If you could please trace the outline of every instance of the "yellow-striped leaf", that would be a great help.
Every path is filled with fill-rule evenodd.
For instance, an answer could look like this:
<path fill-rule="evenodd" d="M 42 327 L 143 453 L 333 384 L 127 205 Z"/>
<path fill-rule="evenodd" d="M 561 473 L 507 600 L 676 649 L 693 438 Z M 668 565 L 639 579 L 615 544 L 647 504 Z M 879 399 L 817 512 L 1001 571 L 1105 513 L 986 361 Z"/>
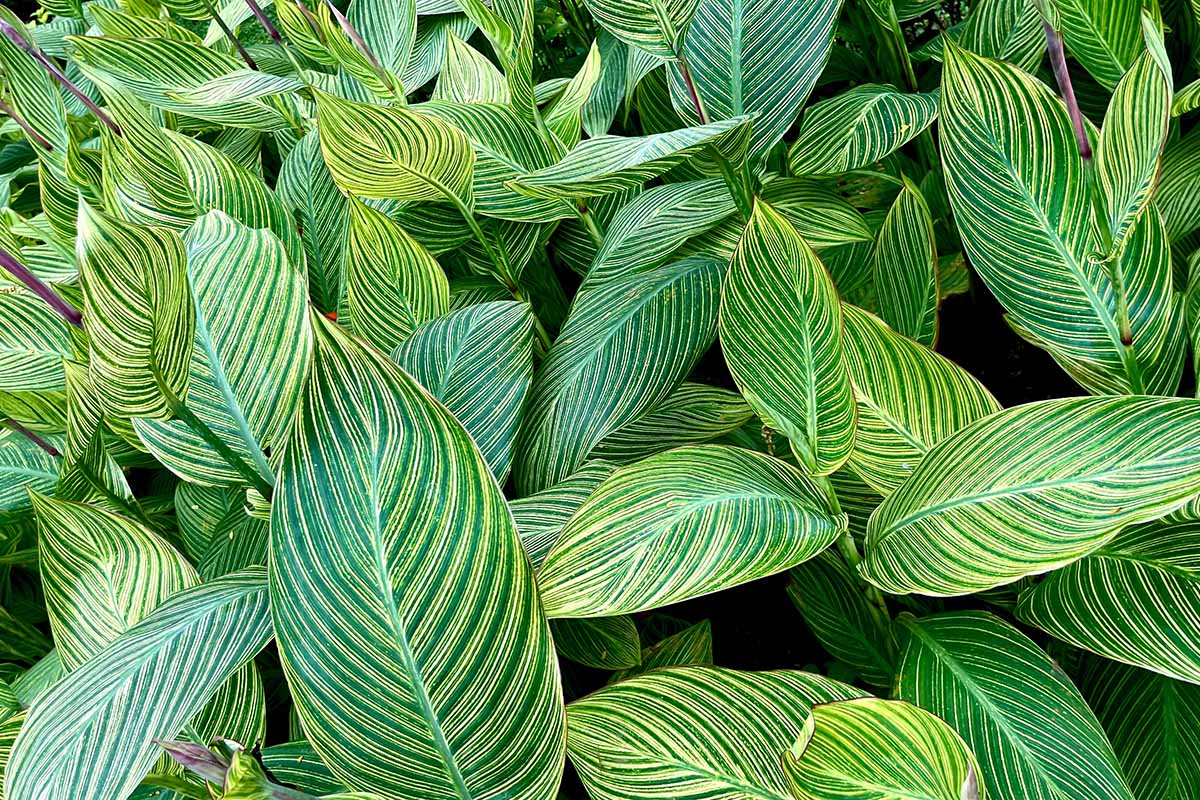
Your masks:
<path fill-rule="evenodd" d="M 447 37 L 445 61 L 431 99 L 461 103 L 488 103 L 507 105 L 510 101 L 509 89 L 503 73 L 482 54 L 463 41 L 452 32 L 448 32 Z"/>
<path fill-rule="evenodd" d="M 617 465 L 601 460 L 592 460 L 571 476 L 558 484 L 528 496 L 511 500 L 509 506 L 524 548 L 534 568 L 539 568 L 561 535 L 564 526 L 582 504 L 603 481 L 612 474 Z"/>
<path fill-rule="evenodd" d="M 67 323 L 46 302 L 30 293 L 15 291 L 0 294 L 0 392 L 44 392 L 61 391 L 66 387 L 62 360 L 73 355 Z"/>
<path fill-rule="evenodd" d="M 747 450 L 721 445 L 703 445 L 672 450 L 620 468 L 602 483 L 571 518 L 537 574 L 543 608 L 550 617 L 592 617 L 628 613 L 678 602 L 782 571 L 818 554 L 846 528 L 846 517 L 833 512 L 819 486 L 782 461 Z"/>
<path fill-rule="evenodd" d="M 780 758 L 800 733 L 807 712 L 818 704 L 862 696 L 857 689 L 818 675 L 792 671 L 744 672 L 708 667 L 678 667 L 656 671 L 613 684 L 568 706 L 568 753 L 591 797 L 597 800 L 641 800 L 664 798 L 794 800 Z"/>
<path fill-rule="evenodd" d="M 629 614 L 607 617 L 583 619 L 557 619 L 551 621 L 551 629 L 557 651 L 561 656 L 577 663 L 597 669 L 618 670 L 637 666 L 641 659 L 641 646 L 637 628 Z"/>
<path fill-rule="evenodd" d="M 323 760 L 347 786 L 417 800 L 435 796 L 545 798 L 559 785 L 564 744 L 561 691 L 548 627 L 539 608 L 532 575 L 501 494 L 484 461 L 460 425 L 399 368 L 331 324 L 320 323 L 313 372 L 284 459 L 272 508 L 270 565 L 272 609 L 282 659 L 299 716 Z"/>
<path fill-rule="evenodd" d="M 784 766 L 790 778 L 796 800 L 980 800 L 987 796 L 978 783 L 978 767 L 973 754 L 956 732 L 936 716 L 905 702 L 868 698 L 814 705 L 797 742 L 784 755 Z"/>
<path fill-rule="evenodd" d="M 737 392 L 702 384 L 684 382 L 668 397 L 645 415 L 613 432 L 591 451 L 594 457 L 620 464 L 629 463 L 672 448 L 706 443 L 738 429 L 753 417 L 753 412 Z"/>
<path fill-rule="evenodd" d="M 1102 547 L 1127 525 L 1157 519 L 1183 505 L 1200 490 L 1200 455 L 1189 445 L 1193 430 L 1200 434 L 1200 401 L 1174 398 L 1116 397 L 1050 400 L 1014 407 L 976 421 L 934 446 L 905 483 L 881 504 L 871 517 L 862 575 L 887 592 L 959 595 L 1010 583 L 1023 576 L 1051 571 Z"/>
<path fill-rule="evenodd" d="M 585 4 L 597 23 L 622 41 L 649 54 L 665 59 L 673 59 L 682 51 L 683 43 L 689 25 L 695 12 L 698 0 L 585 0 Z"/>
<path fill-rule="evenodd" d="M 747 401 L 765 423 L 787 435 L 801 464 L 816 475 L 828 475 L 844 463 L 852 451 L 855 427 L 854 398 L 844 353 L 840 305 L 835 287 L 821 262 L 795 228 L 770 206 L 758 201 L 732 260 L 722 295 L 721 342 L 728 366 Z"/>
<path fill-rule="evenodd" d="M 923 345 L 933 348 L 938 332 L 938 310 L 937 255 L 932 217 L 921 191 L 906 177 L 902 188 L 887 215 L 877 237 L 874 258 L 874 277 L 879 315 L 894 330 Z"/>
<path fill-rule="evenodd" d="M 1056 0 L 1054 5 L 1064 41 L 1072 54 L 1103 87 L 1108 88 L 1115 86 L 1143 48 L 1142 30 L 1139 20 L 1142 4 L 1136 0 Z"/>

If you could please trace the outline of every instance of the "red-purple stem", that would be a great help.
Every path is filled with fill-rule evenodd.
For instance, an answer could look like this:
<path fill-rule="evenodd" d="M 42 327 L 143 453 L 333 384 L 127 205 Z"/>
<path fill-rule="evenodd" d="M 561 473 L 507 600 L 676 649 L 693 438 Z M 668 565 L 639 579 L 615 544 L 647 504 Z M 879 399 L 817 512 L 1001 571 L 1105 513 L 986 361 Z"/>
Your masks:
<path fill-rule="evenodd" d="M 49 152 L 54 150 L 53 145 L 29 125 L 14 109 L 0 98 L 0 112 L 12 119 L 23 129 L 27 136 Z"/>
<path fill-rule="evenodd" d="M 123 133 L 115 122 L 72 82 L 67 77 L 56 64 L 31 43 L 26 40 L 14 27 L 4 20 L 0 20 L 0 32 L 13 43 L 29 55 L 36 61 L 67 90 L 77 98 L 103 123 L 114 133 L 119 136 Z"/>
<path fill-rule="evenodd" d="M 6 419 L 5 424 L 12 429 L 23 436 L 53 457 L 61 457 L 61 452 L 55 447 L 17 421 L 12 419 Z"/>
<path fill-rule="evenodd" d="M 0 265 L 29 290 L 41 298 L 65 319 L 69 323 L 77 327 L 82 327 L 82 317 L 81 312 L 65 300 L 50 287 L 36 276 L 24 265 L 5 249 L 0 248 Z"/>
<path fill-rule="evenodd" d="M 325 42 L 325 37 L 318 22 L 315 17 L 302 0 L 296 0 L 297 6 L 305 18 L 317 37 L 321 42 Z"/>
<path fill-rule="evenodd" d="M 237 38 L 235 33 L 230 29 L 218 10 L 214 8 L 210 0 L 203 0 L 205 6 L 207 11 L 217 25 L 236 50 L 249 69 L 254 70 L 258 70 L 257 64 L 242 44 Z"/>
<path fill-rule="evenodd" d="M 1090 162 L 1093 156 L 1091 143 L 1084 125 L 1083 116 L 1078 103 L 1067 66 L 1062 38 L 1048 22 L 1042 21 L 1048 46 L 1048 52 L 1055 77 L 1071 120 L 1080 154 L 1085 161 Z"/>
<path fill-rule="evenodd" d="M 277 43 L 281 43 L 281 36 L 278 30 L 267 17 L 255 0 L 246 0 L 246 3 L 257 20 L 273 41 Z"/>
<path fill-rule="evenodd" d="M 396 94 L 396 90 L 391 80 L 362 37 L 345 15 L 333 5 L 332 0 L 325 0 L 326 4 L 334 16 L 343 31 L 362 55 L 367 59 L 378 75 L 383 85 Z"/>

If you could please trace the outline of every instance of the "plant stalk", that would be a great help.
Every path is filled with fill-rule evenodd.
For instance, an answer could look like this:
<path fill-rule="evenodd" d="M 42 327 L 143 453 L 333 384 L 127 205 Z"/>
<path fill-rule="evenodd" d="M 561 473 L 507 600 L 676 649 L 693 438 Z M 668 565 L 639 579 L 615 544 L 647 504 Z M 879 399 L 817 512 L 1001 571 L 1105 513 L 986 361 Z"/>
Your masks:
<path fill-rule="evenodd" d="M 34 432 L 15 420 L 10 418 L 5 420 L 4 424 L 11 429 L 23 436 L 48 454 L 53 457 L 62 457 L 61 452 L 55 447 Z"/>
<path fill-rule="evenodd" d="M 217 9 L 215 9 L 210 0 L 201 0 L 207 12 L 213 19 L 229 42 L 230 42 L 246 64 L 249 69 L 257 71 L 259 69 L 257 64 L 221 16 Z"/>
<path fill-rule="evenodd" d="M 868 602 L 883 630 L 887 630 L 891 623 L 891 616 L 884 597 L 878 588 L 859 577 L 858 566 L 863 561 L 851 532 L 847 528 L 839 537 L 836 543 L 839 552 L 846 563 L 862 584 L 864 594 Z M 842 510 L 832 483 L 828 478 L 817 478 L 824 489 L 834 515 L 840 515 Z"/>
<path fill-rule="evenodd" d="M 401 104 L 407 104 L 407 100 L 397 88 L 390 74 L 386 72 L 358 31 L 343 13 L 329 0 L 325 0 L 326 4 L 343 31 L 355 47 L 368 61 L 385 87 L 387 87 Z"/>
<path fill-rule="evenodd" d="M 0 265 L 30 291 L 42 299 L 70 324 L 76 327 L 82 327 L 82 313 L 63 298 L 48 285 L 41 280 L 11 254 L 6 250 L 0 247 Z"/>

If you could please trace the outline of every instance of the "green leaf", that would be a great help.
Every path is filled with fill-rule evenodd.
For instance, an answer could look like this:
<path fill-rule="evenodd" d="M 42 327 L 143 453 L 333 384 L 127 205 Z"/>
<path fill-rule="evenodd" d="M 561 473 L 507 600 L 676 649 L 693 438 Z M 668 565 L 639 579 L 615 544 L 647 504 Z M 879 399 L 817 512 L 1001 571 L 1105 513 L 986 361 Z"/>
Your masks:
<path fill-rule="evenodd" d="M 827 61 L 842 0 L 699 0 L 684 47 L 693 82 L 709 119 L 724 119 L 746 115 L 754 117 L 749 150 L 753 158 L 764 155 L 783 137 L 807 99 Z M 672 89 L 677 106 L 690 109 L 692 102 L 682 79 L 674 79 Z"/>
<path fill-rule="evenodd" d="M 1172 296 L 1162 225 L 1154 213 L 1144 214 L 1130 235 L 1124 256 L 1111 267 L 1121 273 L 1129 303 L 1133 345 L 1126 349 L 1117 320 L 1117 303 L 1108 272 L 1096 255 L 1084 169 L 1065 108 L 1041 82 L 1014 67 L 978 57 L 952 46 L 948 48 L 943 82 L 940 131 L 948 194 L 970 262 L 1011 315 L 1010 321 L 1024 337 L 1048 350 L 1075 379 L 1094 393 L 1168 393 L 1174 391 L 1170 345 L 1178 322 Z"/>
<path fill-rule="evenodd" d="M 893 695 L 934 713 L 959 732 L 980 761 L 980 780 L 992 800 L 1055 800 L 1066 797 L 1088 800 L 1133 800 L 1110 744 L 1094 714 L 1060 668 L 1033 642 L 1015 628 L 989 613 L 971 611 L 942 614 L 919 620 L 903 614 L 898 622 L 910 633 Z"/>
<path fill-rule="evenodd" d="M 480 304 L 456 311 L 424 325 L 393 351 L 391 357 L 451 411 L 477 445 L 499 483 L 505 483 L 511 464 L 513 447 L 533 372 L 533 317 L 528 304 L 507 301 Z"/>
<path fill-rule="evenodd" d="M 322 795 L 337 792 L 344 788 L 333 776 L 307 741 L 299 740 L 262 748 L 262 765 L 282 783 L 313 794 Z"/>
<path fill-rule="evenodd" d="M 1200 612 L 1200 564 L 1196 556 L 1200 542 L 1200 522 L 1164 523 L 1160 522 L 1127 528 L 1089 557 L 1049 574 L 1046 579 L 1023 592 L 1016 612 L 1019 618 L 1075 645 L 1110 658 L 1194 683 L 1200 683 L 1200 633 L 1193 621 Z"/>
<path fill-rule="evenodd" d="M 321 145 L 325 160 L 336 184 L 345 191 L 365 197 L 390 198 L 413 201 L 456 199 L 470 207 L 474 153 L 466 136 L 456 128 L 433 116 L 412 110 L 347 102 L 324 92 L 315 91 L 318 126 L 322 132 Z"/>
<path fill-rule="evenodd" d="M 165 229 L 143 227 L 124 223 L 92 209 L 86 202 L 80 202 L 77 253 L 84 292 L 84 328 L 90 340 L 90 373 L 107 413 L 122 417 L 168 418 L 172 413 L 172 398 L 186 397 L 196 318 L 188 284 L 184 243 L 178 235 Z"/>
<path fill-rule="evenodd" d="M 628 614 L 590 619 L 557 619 L 550 622 L 557 652 L 564 658 L 596 669 L 613 670 L 636 667 L 641 661 L 641 646 L 637 630 L 632 618 Z"/>
<path fill-rule="evenodd" d="M 853 206 L 825 185 L 809 179 L 799 178 L 775 178 L 765 185 L 760 195 L 763 201 L 786 218 L 816 251 L 847 243 L 873 241 L 876 235 L 862 214 Z"/>
<path fill-rule="evenodd" d="M 916 137 L 936 119 L 938 112 L 937 93 L 915 94 L 903 93 L 888 85 L 869 84 L 854 88 L 816 104 L 806 111 L 796 140 L 789 150 L 791 172 L 797 175 L 819 175 L 840 173 L 866 166 L 882 159 Z"/>
<path fill-rule="evenodd" d="M 938 332 L 938 316 L 937 255 L 933 224 L 929 209 L 920 190 L 905 177 L 903 186 L 887 215 L 877 237 L 874 261 L 874 276 L 880 316 L 896 331 L 923 345 L 933 348 Z"/>
<path fill-rule="evenodd" d="M 784 756 L 784 767 L 791 780 L 796 800 L 942 800 L 979 800 L 985 796 L 978 786 L 978 767 L 974 757 L 957 733 L 938 718 L 908 703 L 867 698 L 814 706 L 797 742 Z"/>
<path fill-rule="evenodd" d="M 634 612 L 678 602 L 782 571 L 812 557 L 831 544 L 845 528 L 846 518 L 831 511 L 819 486 L 785 463 L 751 451 L 720 445 L 704 445 L 668 451 L 620 468 L 602 483 L 571 518 L 537 574 L 542 604 L 549 617 L 592 617 Z"/>
<path fill-rule="evenodd" d="M 615 465 L 601 460 L 594 460 L 587 463 L 577 472 L 558 484 L 528 496 L 509 501 L 509 507 L 515 521 L 522 544 L 534 568 L 539 568 L 560 536 L 565 525 L 579 507 L 592 493 L 615 469 Z"/>
<path fill-rule="evenodd" d="M 1155 203 L 1161 212 L 1170 242 L 1175 243 L 1200 227 L 1200 151 L 1200 130 L 1194 130 L 1167 146 L 1162 157 Z"/>
<path fill-rule="evenodd" d="M 569 148 L 576 146 L 580 140 L 582 124 L 582 111 L 599 79 L 601 72 L 601 56 L 598 44 L 594 41 L 584 61 L 576 75 L 572 77 L 560 95 L 548 109 L 545 115 L 545 125 Z"/>
<path fill-rule="evenodd" d="M 637 675 L 667 667 L 696 666 L 713 666 L 713 651 L 711 624 L 708 620 L 704 620 L 642 649 L 640 665 L 614 673 L 609 683 L 626 680 Z"/>
<path fill-rule="evenodd" d="M 959 595 L 1010 583 L 1026 575 L 1043 573 L 1069 563 L 1103 546 L 1125 526 L 1162 517 L 1200 491 L 1200 473 L 1194 465 L 1200 457 L 1188 445 L 1192 429 L 1200 433 L 1200 400 L 1139 397 L 1053 399 L 1014 407 L 976 421 L 934 446 L 905 483 L 884 501 L 871 517 L 863 576 L 887 592 Z"/>
<path fill-rule="evenodd" d="M 464 103 L 486 103 L 508 105 L 511 99 L 508 86 L 504 76 L 485 56 L 460 39 L 452 31 L 447 36 L 445 61 L 431 99 Z"/>
<path fill-rule="evenodd" d="M 683 667 L 660 670 L 611 685 L 568 706 L 568 753 L 590 796 L 596 800 L 641 800 L 648 797 L 731 798 L 753 797 L 762 800 L 793 800 L 779 757 L 800 734 L 805 713 L 816 704 L 860 696 L 856 689 L 824 677 L 795 671 L 744 672 L 708 667 Z"/>
<path fill-rule="evenodd" d="M 885 496 L 896 490 L 905 482 L 930 448 L 966 425 L 1000 410 L 999 404 L 981 383 L 960 367 L 923 346 L 893 332 L 876 317 L 851 305 L 843 304 L 846 361 L 854 387 L 858 421 L 854 446 L 848 464 L 865 482 Z"/>
<path fill-rule="evenodd" d="M 307 316 L 307 289 L 303 273 L 289 261 L 283 245 L 268 231 L 251 229 L 216 210 L 200 218 L 186 234 L 187 272 L 194 297 L 195 333 L 186 406 L 238 456 L 251 463 L 269 484 L 273 472 L 265 453 L 279 447 L 297 405 L 310 360 L 312 335 Z M 139 419 L 133 423 L 140 439 L 163 464 L 185 479 L 209 485 L 242 484 L 246 479 L 184 421 L 159 422 Z"/>
<path fill-rule="evenodd" d="M 633 47 L 663 59 L 673 59 L 682 51 L 684 39 L 696 8 L 698 0 L 584 0 L 586 6 L 597 23 L 620 40 Z"/>
<path fill-rule="evenodd" d="M 1142 4 L 1136 0 L 1056 0 L 1055 5 L 1062 36 L 1070 52 L 1100 84 L 1107 88 L 1115 86 L 1143 48 L 1140 19 Z"/>
<path fill-rule="evenodd" d="M 67 800 L 121 800 L 132 793 L 161 752 L 154 739 L 175 739 L 184 725 L 238 667 L 249 661 L 270 639 L 265 571 L 258 567 L 176 593 L 143 620 L 128 629 L 93 658 L 60 680 L 34 703 L 14 746 L 4 782 L 7 800 L 53 796 Z M 138 698 L 138 703 L 128 703 L 130 695 Z"/>
<path fill-rule="evenodd" d="M 25 292 L 0 293 L 0 392 L 49 392 L 65 389 L 65 377 L 62 364 L 63 359 L 73 356 L 67 323 L 40 298 Z"/>
<path fill-rule="evenodd" d="M 519 494 L 524 495 L 549 487 L 572 475 L 606 436 L 642 415 L 666 398 L 688 373 L 714 339 L 722 265 L 710 259 L 694 258 L 671 263 L 624 280 L 611 280 L 577 294 L 569 318 L 535 376 L 515 450 L 514 473 Z"/>
<path fill-rule="evenodd" d="M 410 336 L 419 326 L 444 314 L 449 304 L 448 282 L 441 267 L 431 254 L 398 224 L 380 212 L 352 198 L 346 248 L 347 299 L 350 316 L 347 321 L 352 331 L 385 352 L 390 351 Z"/>
<path fill-rule="evenodd" d="M 559 782 L 563 749 L 561 693 L 551 638 L 540 609 L 530 569 L 496 483 L 463 428 L 399 368 L 328 323 L 320 323 L 311 378 L 284 459 L 272 509 L 270 554 L 272 613 L 290 689 L 313 746 L 337 777 L 350 787 L 375 790 L 397 798 L 425 798 L 435 795 L 480 796 L 502 791 L 514 798 L 546 797 Z M 396 771 L 398 760 L 411 766 Z"/>
<path fill-rule="evenodd" d="M 891 631 L 880 624 L 879 615 L 867 601 L 861 581 L 839 556 L 827 550 L 815 558 L 793 568 L 790 572 L 788 595 L 813 633 L 829 653 L 857 670 L 861 679 L 874 686 L 891 688 L 896 674 L 897 659 Z"/>
<path fill-rule="evenodd" d="M 1200 779 L 1200 688 L 1149 672 L 1098 658 L 1089 658 L 1085 664 L 1080 686 L 1104 726 L 1136 797 L 1166 800 L 1191 800 Z"/>
<path fill-rule="evenodd" d="M 677 166 L 706 147 L 715 148 L 731 161 L 737 161 L 745 150 L 750 130 L 749 118 L 738 117 L 727 120 L 640 137 L 602 136 L 584 141 L 574 148 L 558 163 L 508 182 L 513 189 L 532 197 L 569 199 L 595 197 L 635 188 Z"/>
<path fill-rule="evenodd" d="M 786 219 L 764 202 L 758 201 L 732 260 L 723 293 L 720 325 L 722 346 L 730 371 L 749 404 L 767 424 L 787 436 L 801 464 L 816 475 L 827 475 L 847 461 L 853 447 L 855 423 L 854 399 L 844 355 L 840 303 L 830 277 L 809 245 Z"/>
<path fill-rule="evenodd" d="M 737 392 L 706 385 L 685 382 L 647 414 L 615 431 L 598 444 L 591 452 L 594 457 L 620 464 L 630 463 L 662 451 L 687 445 L 698 445 L 718 438 L 739 428 L 753 417 L 753 412 Z"/>

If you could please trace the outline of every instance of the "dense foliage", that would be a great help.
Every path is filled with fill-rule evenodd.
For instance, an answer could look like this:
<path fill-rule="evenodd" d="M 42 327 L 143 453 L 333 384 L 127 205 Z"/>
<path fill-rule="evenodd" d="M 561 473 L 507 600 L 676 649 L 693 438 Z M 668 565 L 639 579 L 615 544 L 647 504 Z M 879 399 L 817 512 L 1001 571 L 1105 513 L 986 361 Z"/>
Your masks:
<path fill-rule="evenodd" d="M 8 800 L 242 799 L 593 800 L 1200 800 L 1200 401 L 1191 397 L 1200 348 L 1200 2 L 1186 0 L 644 0 L 305 0 L 45 0 L 30 20 L 0 7 L 0 792 Z M 995 297 L 1015 333 L 1053 358 L 1077 395 L 1002 407 L 988 386 L 938 351 L 942 300 L 969 292 Z M 735 606 L 727 613 L 770 618 L 776 638 L 814 640 L 807 662 L 756 673 L 714 664 L 712 627 L 666 607 L 785 572 L 772 608 Z"/>

